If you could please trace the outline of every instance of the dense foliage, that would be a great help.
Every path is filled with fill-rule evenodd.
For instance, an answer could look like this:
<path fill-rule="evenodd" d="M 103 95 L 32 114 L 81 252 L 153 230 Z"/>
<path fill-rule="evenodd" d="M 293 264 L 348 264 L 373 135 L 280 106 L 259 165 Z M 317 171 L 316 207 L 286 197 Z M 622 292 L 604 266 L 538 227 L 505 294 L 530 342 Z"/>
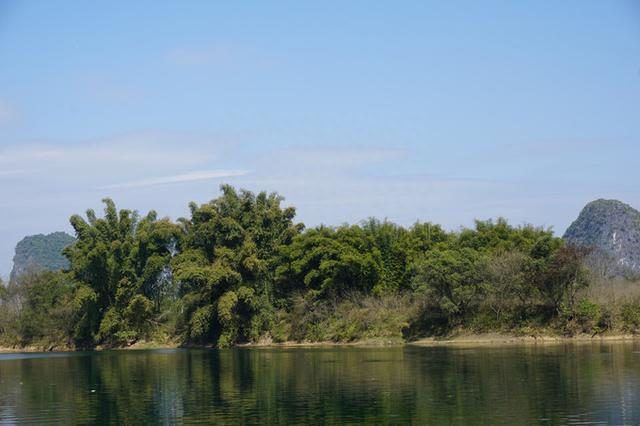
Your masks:
<path fill-rule="evenodd" d="M 172 256 L 177 251 L 180 235 L 179 227 L 166 219 L 158 220 L 154 210 L 141 219 L 137 213 L 127 210 L 118 211 L 112 200 L 105 198 L 104 218 L 98 218 L 92 210 L 86 211 L 87 221 L 75 214 L 70 220 L 76 234 L 77 242 L 65 249 L 65 253 L 71 264 L 68 276 L 75 282 L 74 297 L 77 317 L 73 338 L 79 344 L 91 344 L 96 342 L 111 343 L 133 340 L 144 336 L 151 326 L 152 321 L 167 299 L 173 297 L 171 274 L 169 263 Z"/>
<path fill-rule="evenodd" d="M 513 227 L 504 220 L 476 222 L 475 227 L 451 233 L 432 223 L 417 223 L 407 228 L 373 218 L 356 225 L 306 229 L 295 221 L 295 208 L 282 206 L 282 198 L 276 194 L 254 193 L 224 185 L 221 196 L 203 205 L 190 204 L 190 216 L 174 222 L 158 218 L 154 211 L 143 217 L 131 210 L 118 210 L 112 200 L 106 198 L 103 218 L 88 210 L 85 219 L 77 215 L 70 218 L 77 240 L 63 251 L 70 264 L 64 271 L 28 274 L 0 289 L 0 338 L 4 344 L 79 347 L 124 345 L 143 340 L 170 340 L 184 344 L 227 346 L 243 342 L 305 340 L 401 339 L 449 333 L 455 330 L 533 332 L 544 329 L 563 333 L 598 332 L 614 328 L 634 330 L 640 326 L 640 314 L 635 300 L 627 299 L 616 313 L 586 297 L 591 278 L 583 263 L 590 251 L 567 244 L 549 230 L 528 225 Z"/>
<path fill-rule="evenodd" d="M 292 208 L 280 208 L 281 199 L 278 195 L 262 193 L 255 195 L 247 191 L 238 192 L 230 186 L 222 186 L 222 197 L 201 206 L 190 204 L 191 218 L 179 220 L 182 226 L 182 252 L 171 261 L 179 287 L 178 293 L 181 297 L 181 326 L 179 330 L 188 339 L 200 342 L 217 341 L 219 345 L 226 346 L 239 341 L 256 340 L 263 333 L 268 332 L 273 313 L 274 299 L 273 277 L 276 266 L 276 257 L 279 250 L 290 243 L 293 238 L 303 227 L 292 222 L 296 211 Z"/>

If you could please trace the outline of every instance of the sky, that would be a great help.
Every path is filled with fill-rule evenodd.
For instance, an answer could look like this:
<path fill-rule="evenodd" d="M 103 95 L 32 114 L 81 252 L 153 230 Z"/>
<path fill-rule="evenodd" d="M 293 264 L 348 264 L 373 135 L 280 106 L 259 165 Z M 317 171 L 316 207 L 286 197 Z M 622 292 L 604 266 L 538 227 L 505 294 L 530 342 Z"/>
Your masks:
<path fill-rule="evenodd" d="M 112 197 L 118 206 L 175 218 L 188 215 L 188 201 L 203 203 L 218 196 L 221 182 L 252 190 L 278 191 L 306 225 L 355 223 L 373 215 L 407 226 L 418 220 L 440 223 L 450 230 L 473 225 L 474 219 L 505 217 L 514 225 L 528 223 L 551 228 L 560 236 L 586 203 L 596 198 L 616 198 L 640 208 L 640 6 L 634 1 L 380 1 L 113 2 L 0 0 L 0 277 L 9 275 L 15 244 L 25 235 L 71 230 L 68 218 L 89 208 L 101 210 L 101 198 Z"/>

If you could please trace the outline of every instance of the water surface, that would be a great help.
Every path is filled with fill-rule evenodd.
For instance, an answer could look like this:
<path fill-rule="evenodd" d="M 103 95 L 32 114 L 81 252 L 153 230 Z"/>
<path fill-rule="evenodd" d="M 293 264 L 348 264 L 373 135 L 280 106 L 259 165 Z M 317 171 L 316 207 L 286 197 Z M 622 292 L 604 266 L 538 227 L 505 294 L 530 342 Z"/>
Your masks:
<path fill-rule="evenodd" d="M 640 424 L 640 345 L 629 343 L 609 344 L 572 344 L 552 346 L 516 346 L 475 348 L 435 347 L 355 348 L 351 347 L 203 350 L 192 349 L 41 354 L 0 354 L 0 424 L 28 423 L 39 424 L 195 424 L 410 424 L 433 425 L 462 424 Z"/>

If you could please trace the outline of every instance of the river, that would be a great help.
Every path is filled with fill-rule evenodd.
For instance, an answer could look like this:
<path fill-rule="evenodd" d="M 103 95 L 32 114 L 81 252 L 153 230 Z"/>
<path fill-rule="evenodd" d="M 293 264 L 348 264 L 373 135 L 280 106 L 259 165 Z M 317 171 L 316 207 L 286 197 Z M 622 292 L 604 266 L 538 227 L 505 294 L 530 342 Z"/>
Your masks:
<path fill-rule="evenodd" d="M 573 344 L 543 346 L 464 347 L 424 347 L 410 346 L 383 348 L 344 347 L 282 348 L 240 348 L 225 350 L 186 349 L 60 353 L 0 354 L 0 424 L 305 424 L 418 424 L 422 425 L 477 424 L 640 424 L 640 346 L 636 343 Z"/>

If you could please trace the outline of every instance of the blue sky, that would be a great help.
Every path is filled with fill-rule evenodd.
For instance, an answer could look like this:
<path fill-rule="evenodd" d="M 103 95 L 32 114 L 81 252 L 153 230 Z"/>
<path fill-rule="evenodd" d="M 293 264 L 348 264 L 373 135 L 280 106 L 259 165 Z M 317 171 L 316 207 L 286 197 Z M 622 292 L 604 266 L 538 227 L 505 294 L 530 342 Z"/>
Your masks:
<path fill-rule="evenodd" d="M 276 190 L 298 209 L 298 218 L 309 225 L 352 223 L 373 215 L 407 225 L 417 220 L 438 222 L 450 229 L 471 225 L 474 220 L 503 216 L 514 222 L 550 226 L 560 235 L 586 202 L 599 197 L 618 198 L 640 208 L 640 7 L 634 1 L 444 2 L 343 2 L 59 2 L 1 0 L 0 6 L 0 276 L 9 274 L 15 243 L 25 235 L 69 229 L 68 216 L 100 206 L 100 199 L 110 195 L 120 207 L 147 210 L 175 218 L 187 214 L 188 201 L 204 202 L 217 196 L 221 181 L 254 190 Z"/>

